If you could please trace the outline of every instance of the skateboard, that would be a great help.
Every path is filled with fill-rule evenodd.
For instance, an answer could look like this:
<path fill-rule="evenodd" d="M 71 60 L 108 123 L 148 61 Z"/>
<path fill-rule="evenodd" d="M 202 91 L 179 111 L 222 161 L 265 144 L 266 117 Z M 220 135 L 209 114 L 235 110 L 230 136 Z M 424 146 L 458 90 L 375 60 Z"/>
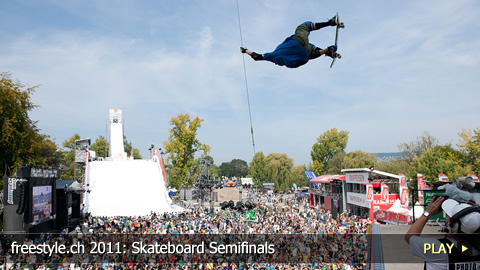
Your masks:
<path fill-rule="evenodd" d="M 336 18 L 336 30 L 335 41 L 335 45 L 337 48 L 338 49 L 337 43 L 338 39 L 338 36 L 339 28 L 343 28 L 345 27 L 343 22 L 340 22 L 338 13 L 337 11 Z M 334 57 L 330 66 L 331 69 L 334 63 L 337 58 L 341 58 L 341 55 L 337 53 L 336 57 L 335 58 Z"/>

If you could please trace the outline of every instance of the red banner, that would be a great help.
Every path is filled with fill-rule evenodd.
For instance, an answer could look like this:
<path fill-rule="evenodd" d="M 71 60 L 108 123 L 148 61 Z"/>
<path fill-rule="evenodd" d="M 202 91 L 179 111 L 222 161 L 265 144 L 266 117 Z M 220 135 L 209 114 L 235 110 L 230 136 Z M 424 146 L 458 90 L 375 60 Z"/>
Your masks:
<path fill-rule="evenodd" d="M 425 184 L 424 181 L 424 176 L 420 174 L 417 174 L 418 197 L 418 201 L 421 205 L 423 202 L 423 189 Z"/>
<path fill-rule="evenodd" d="M 400 190 L 400 203 L 401 207 L 409 209 L 408 208 L 408 188 L 406 187 L 401 187 Z"/>
<path fill-rule="evenodd" d="M 406 176 L 403 174 L 399 174 L 399 186 L 402 187 L 406 187 L 407 185 Z"/>
<path fill-rule="evenodd" d="M 374 212 L 374 219 L 390 224 L 411 224 L 412 221 L 410 216 L 407 215 L 409 214 L 403 213 L 397 213 L 384 210 L 378 210 Z"/>
<path fill-rule="evenodd" d="M 388 200 L 389 190 L 388 186 L 386 184 L 382 183 L 381 186 L 381 204 L 388 204 Z"/>
<path fill-rule="evenodd" d="M 325 209 L 329 210 L 330 212 L 331 210 L 331 198 L 327 196 L 325 196 L 324 199 L 324 203 Z"/>

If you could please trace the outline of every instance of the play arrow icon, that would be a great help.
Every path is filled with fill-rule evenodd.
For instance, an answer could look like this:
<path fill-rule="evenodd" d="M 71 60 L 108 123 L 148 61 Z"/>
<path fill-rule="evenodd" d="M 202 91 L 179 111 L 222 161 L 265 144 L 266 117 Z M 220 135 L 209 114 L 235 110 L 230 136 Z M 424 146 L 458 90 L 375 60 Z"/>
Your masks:
<path fill-rule="evenodd" d="M 464 251 L 468 250 L 468 248 L 462 245 L 462 252 L 466 252 Z"/>

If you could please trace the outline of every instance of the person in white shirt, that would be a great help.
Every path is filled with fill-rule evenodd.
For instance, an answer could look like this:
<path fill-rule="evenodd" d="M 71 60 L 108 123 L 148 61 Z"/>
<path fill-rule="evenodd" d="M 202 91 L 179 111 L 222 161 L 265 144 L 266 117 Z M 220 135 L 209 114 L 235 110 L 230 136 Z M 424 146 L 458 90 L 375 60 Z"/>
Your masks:
<path fill-rule="evenodd" d="M 476 266 L 480 265 L 480 208 L 473 203 L 460 203 L 455 200 L 442 197 L 434 197 L 424 213 L 410 228 L 405 236 L 407 242 L 413 255 L 423 258 L 426 263 L 426 270 L 469 269 L 475 269 L 470 266 Z M 449 232 L 444 239 L 428 238 L 419 237 L 430 216 L 433 216 L 442 212 L 442 208 L 447 216 L 446 223 L 448 224 Z M 438 247 L 443 244 L 451 245 L 453 242 L 454 246 L 451 253 L 444 252 L 434 253 L 431 251 L 424 252 L 424 244 L 431 244 Z M 468 251 L 464 254 L 463 250 Z M 465 250 L 463 247 L 469 247 Z"/>

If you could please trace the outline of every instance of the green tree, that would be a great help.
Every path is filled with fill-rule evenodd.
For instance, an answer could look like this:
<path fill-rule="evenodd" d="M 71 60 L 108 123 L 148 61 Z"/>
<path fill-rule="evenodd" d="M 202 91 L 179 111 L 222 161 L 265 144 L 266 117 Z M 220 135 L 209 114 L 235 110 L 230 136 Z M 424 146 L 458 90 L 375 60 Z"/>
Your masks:
<path fill-rule="evenodd" d="M 375 167 L 376 170 L 382 171 L 394 174 L 398 174 L 401 173 L 406 174 L 408 170 L 409 166 L 409 162 L 401 158 L 394 158 L 384 161 L 378 161 L 376 166 Z"/>
<path fill-rule="evenodd" d="M 371 168 L 376 166 L 377 162 L 377 158 L 376 156 L 366 152 L 360 151 L 362 150 L 356 150 L 358 151 L 349 152 L 345 157 L 344 162 L 344 166 L 346 169 L 359 168 Z"/>
<path fill-rule="evenodd" d="M 266 156 L 265 161 L 267 165 L 267 176 L 275 185 L 275 190 L 284 192 L 290 189 L 292 185 L 292 178 L 293 159 L 289 158 L 286 154 L 272 153 Z"/>
<path fill-rule="evenodd" d="M 439 173 L 446 174 L 452 180 L 455 174 L 459 176 L 466 175 L 470 168 L 463 166 L 462 162 L 463 158 L 463 154 L 459 151 L 455 149 L 450 145 L 445 145 L 443 146 L 437 146 L 431 149 L 425 150 L 421 156 L 414 159 L 411 165 L 407 175 L 409 178 L 416 179 L 417 172 L 423 175 L 427 181 L 437 181 Z M 414 188 L 416 185 L 416 181 L 413 181 Z"/>
<path fill-rule="evenodd" d="M 62 143 L 62 145 L 64 149 L 64 158 L 63 162 L 65 167 L 67 168 L 66 170 L 62 172 L 61 177 L 63 179 L 67 179 L 71 180 L 74 179 L 75 171 L 74 173 L 75 165 L 75 143 L 76 141 L 81 139 L 80 135 L 76 132 L 74 135 L 67 139 Z"/>
<path fill-rule="evenodd" d="M 250 172 L 249 174 L 252 178 L 254 185 L 258 187 L 262 187 L 263 183 L 267 182 L 267 167 L 265 159 L 263 152 L 257 152 L 253 158 L 250 164 Z"/>
<path fill-rule="evenodd" d="M 333 175 L 338 174 L 342 174 L 341 170 L 346 168 L 348 168 L 344 166 L 344 162 L 346 155 L 346 153 L 342 151 L 335 154 L 329 161 L 327 170 L 327 174 Z"/>
<path fill-rule="evenodd" d="M 431 135 L 426 131 L 416 138 L 418 140 L 407 143 L 403 143 L 398 146 L 400 151 L 402 152 L 402 156 L 405 160 L 412 161 L 416 157 L 420 157 L 424 151 L 431 149 L 439 145 L 439 140 Z"/>
<path fill-rule="evenodd" d="M 31 102 L 31 97 L 38 86 L 26 88 L 21 82 L 13 80 L 10 73 L 0 73 L 0 159 L 1 163 L 0 168 L 0 177 L 2 180 L 4 175 L 11 175 L 16 167 L 21 163 L 27 163 L 32 157 L 31 148 L 37 138 L 38 130 L 36 126 L 36 122 L 30 119 L 29 112 L 38 106 Z"/>
<path fill-rule="evenodd" d="M 238 159 L 234 159 L 231 161 L 222 163 L 219 167 L 221 176 L 225 176 L 230 178 L 234 176 L 238 178 L 247 176 L 248 174 L 248 165 L 246 161 Z"/>
<path fill-rule="evenodd" d="M 36 134 L 34 142 L 32 144 L 30 151 L 30 157 L 31 157 L 27 163 L 31 164 L 35 166 L 42 165 L 46 165 L 50 166 L 54 168 L 59 168 L 62 164 L 64 157 L 64 153 L 60 150 L 58 146 L 55 142 L 51 140 L 49 135 L 41 134 Z"/>
<path fill-rule="evenodd" d="M 462 129 L 462 132 L 458 133 L 460 137 L 459 142 L 457 145 L 464 156 L 465 165 L 469 165 L 474 172 L 478 175 L 480 172 L 480 128 L 473 130 L 473 135 L 471 130 Z"/>
<path fill-rule="evenodd" d="M 180 114 L 176 117 L 172 117 L 170 123 L 173 127 L 169 131 L 169 136 L 168 141 L 164 142 L 163 147 L 167 155 L 166 161 L 167 163 L 171 162 L 172 166 L 170 170 L 170 185 L 178 189 L 183 185 L 185 179 L 189 173 L 190 167 L 194 165 L 194 156 L 197 151 L 201 151 L 205 155 L 209 152 L 211 147 L 205 144 L 203 144 L 196 138 L 198 130 L 201 126 L 202 119 L 197 116 L 195 119 L 191 120 L 189 114 Z M 187 179 L 187 184 L 193 184 L 193 175 L 190 174 L 189 179 Z"/>
<path fill-rule="evenodd" d="M 311 152 L 312 163 L 309 164 L 309 169 L 314 171 L 318 175 L 324 174 L 327 170 L 330 159 L 334 157 L 338 152 L 344 152 L 347 145 L 348 139 L 348 131 L 339 131 L 335 128 L 332 128 L 321 135 L 317 138 L 317 142 L 313 146 Z"/>
<path fill-rule="evenodd" d="M 140 150 L 136 148 L 133 148 L 133 144 L 130 140 L 130 143 L 126 138 L 126 136 L 124 136 L 125 144 L 125 151 L 127 154 L 127 156 L 130 156 L 133 150 L 133 158 L 136 159 L 142 159 L 142 157 L 140 153 Z"/>
<path fill-rule="evenodd" d="M 294 183 L 299 187 L 307 187 L 309 186 L 309 182 L 305 174 L 306 167 L 304 166 L 306 165 L 296 165 L 298 166 L 294 166 L 291 171 L 292 173 L 292 183 Z"/>
<path fill-rule="evenodd" d="M 90 150 L 95 151 L 95 153 L 96 157 L 101 157 L 105 158 L 108 157 L 109 146 L 107 141 L 104 136 L 99 136 L 95 141 L 90 147 Z"/>

